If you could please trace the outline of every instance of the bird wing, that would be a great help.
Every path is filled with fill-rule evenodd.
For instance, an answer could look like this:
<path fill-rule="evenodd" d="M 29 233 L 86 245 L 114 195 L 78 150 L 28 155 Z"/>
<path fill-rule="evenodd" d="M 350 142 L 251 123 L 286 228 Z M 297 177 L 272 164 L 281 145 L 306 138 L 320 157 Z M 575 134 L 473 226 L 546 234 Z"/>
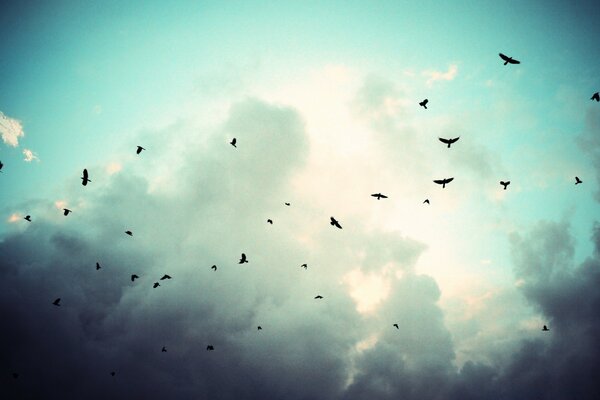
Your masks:
<path fill-rule="evenodd" d="M 438 184 L 442 184 L 446 183 L 445 180 L 446 179 L 441 179 L 443 180 L 434 180 L 433 182 Z"/>
<path fill-rule="evenodd" d="M 377 198 L 381 196 L 381 194 L 379 193 L 375 194 L 371 194 L 372 197 L 376 197 Z"/>
<path fill-rule="evenodd" d="M 452 181 L 453 181 L 454 178 L 452 177 L 453 178 L 448 178 L 443 180 L 446 184 Z"/>
<path fill-rule="evenodd" d="M 514 64 L 520 64 L 520 61 L 519 61 L 515 59 L 511 59 L 507 60 L 509 63 Z"/>
<path fill-rule="evenodd" d="M 380 198 L 388 198 L 386 195 L 380 194 Z"/>
<path fill-rule="evenodd" d="M 335 221 L 334 225 L 339 228 L 342 229 L 342 228 L 338 221 Z"/>
<path fill-rule="evenodd" d="M 511 59 L 502 53 L 499 53 L 500 58 L 504 60 L 504 61 L 508 61 Z"/>
<path fill-rule="evenodd" d="M 87 180 L 88 178 L 88 174 L 87 169 L 84 169 L 83 172 L 83 176 L 84 180 Z"/>
<path fill-rule="evenodd" d="M 451 140 L 452 139 L 447 139 L 439 137 L 438 138 L 440 142 L 441 140 L 441 142 L 446 144 L 453 143 Z"/>
<path fill-rule="evenodd" d="M 449 139 L 449 143 L 451 144 L 454 143 L 459 140 L 460 137 L 455 137 L 457 138 Z"/>

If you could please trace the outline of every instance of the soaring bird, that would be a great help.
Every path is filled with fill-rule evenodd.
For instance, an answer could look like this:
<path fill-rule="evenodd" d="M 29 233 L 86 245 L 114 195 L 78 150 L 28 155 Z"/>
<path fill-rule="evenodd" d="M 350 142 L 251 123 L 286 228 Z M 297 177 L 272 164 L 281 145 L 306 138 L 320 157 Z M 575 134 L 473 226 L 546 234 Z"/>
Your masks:
<path fill-rule="evenodd" d="M 257 330 L 262 330 L 262 328 L 263 327 L 259 326 L 258 325 Z"/>
<path fill-rule="evenodd" d="M 156 282 L 153 284 L 153 288 L 156 288 L 161 285 L 157 282 Z"/>
<path fill-rule="evenodd" d="M 72 212 L 72 210 L 64 208 L 63 210 L 65 212 L 63 213 L 65 217 L 66 216 L 71 212 Z"/>
<path fill-rule="evenodd" d="M 84 169 L 83 172 L 83 176 L 81 177 L 82 181 L 82 185 L 85 186 L 86 186 L 88 182 L 90 182 L 92 181 L 88 179 L 88 173 L 87 169 Z"/>
<path fill-rule="evenodd" d="M 236 144 L 237 141 L 236 138 L 233 138 L 231 142 L 230 143 L 233 147 L 237 147 Z"/>
<path fill-rule="evenodd" d="M 26 215 L 24 218 L 26 221 L 31 222 L 31 217 L 30 215 Z"/>
<path fill-rule="evenodd" d="M 271 219 L 267 219 L 267 223 L 271 224 L 272 226 L 273 222 Z"/>
<path fill-rule="evenodd" d="M 113 371 L 109 374 L 114 377 L 116 373 L 117 372 Z"/>
<path fill-rule="evenodd" d="M 575 185 L 582 183 L 582 179 L 581 181 L 577 176 L 575 177 L 576 181 Z"/>
<path fill-rule="evenodd" d="M 549 331 L 549 327 L 548 329 L 546 325 L 543 325 L 542 331 Z"/>
<path fill-rule="evenodd" d="M 382 198 L 388 198 L 387 196 L 380 193 L 375 193 L 377 194 L 371 194 L 371 196 L 377 198 L 377 200 L 380 200 Z"/>
<path fill-rule="evenodd" d="M 146 149 L 141 146 L 137 146 L 136 154 L 139 154 L 143 151 L 141 150 L 145 150 Z"/>
<path fill-rule="evenodd" d="M 451 182 L 454 178 L 453 177 L 451 178 L 447 178 L 439 180 L 435 180 L 432 182 L 443 185 L 442 186 L 442 188 L 445 188 L 445 185 Z"/>
<path fill-rule="evenodd" d="M 423 101 L 419 103 L 419 105 L 425 108 L 426 109 L 427 109 L 428 99 L 424 99 Z"/>
<path fill-rule="evenodd" d="M 4 164 L 0 161 L 0 172 L 3 172 L 1 170 Z"/>
<path fill-rule="evenodd" d="M 290 204 L 291 203 L 288 202 L 284 203 L 286 206 L 290 206 Z"/>
<path fill-rule="evenodd" d="M 399 329 L 399 325 L 396 323 L 394 323 L 393 326 L 397 328 L 395 329 Z"/>
<path fill-rule="evenodd" d="M 167 347 L 163 346 L 161 352 L 167 352 L 166 348 Z"/>
<path fill-rule="evenodd" d="M 509 64 L 507 63 L 514 64 L 520 64 L 520 61 L 514 59 L 503 54 L 504 53 L 499 53 L 500 58 L 505 61 L 504 64 L 505 65 Z"/>
<path fill-rule="evenodd" d="M 212 270 L 217 271 L 217 266 L 215 265 L 214 264 L 211 268 Z"/>
<path fill-rule="evenodd" d="M 19 376 L 19 374 L 15 372 L 13 372 L 12 375 L 14 379 L 17 379 Z"/>
<path fill-rule="evenodd" d="M 247 257 L 246 256 L 244 252 L 243 254 L 242 252 L 241 257 L 238 264 L 248 263 Z"/>
<path fill-rule="evenodd" d="M 208 351 L 212 351 L 214 350 L 214 346 L 212 345 L 207 345 L 206 350 Z"/>
<path fill-rule="evenodd" d="M 305 264 L 307 263 L 303 264 L 302 263 L 301 268 L 304 268 L 306 271 L 307 267 L 307 264 Z"/>
<path fill-rule="evenodd" d="M 593 100 L 597 100 L 595 101 L 600 102 L 600 94 L 599 92 L 595 92 L 597 93 L 594 93 L 592 97 L 589 99 Z M 0 167 L 1 169 L 1 165 Z"/>
<path fill-rule="evenodd" d="M 504 190 L 506 190 L 508 185 L 510 184 L 510 181 L 505 181 L 507 182 L 502 181 L 498 182 L 503 186 L 504 186 Z"/>
<path fill-rule="evenodd" d="M 331 225 L 340 229 L 342 229 L 342 227 L 339 223 L 334 217 L 330 217 L 330 223 Z"/>
<path fill-rule="evenodd" d="M 427 203 L 425 204 L 430 204 L 430 203 L 429 199 L 425 199 L 423 202 L 423 204 Z"/>
<path fill-rule="evenodd" d="M 447 144 L 447 147 L 450 148 L 452 144 L 459 140 L 460 137 L 453 138 L 447 139 L 439 137 L 438 138 L 440 142 Z"/>
<path fill-rule="evenodd" d="M 57 300 L 56 298 L 52 304 L 56 306 L 60 306 L 60 302 L 61 298 L 57 298 Z"/>
<path fill-rule="evenodd" d="M 135 274 L 132 274 L 131 277 L 131 281 L 134 282 L 134 280 L 139 278 L 139 276 Z"/>
<path fill-rule="evenodd" d="M 315 299 L 323 299 L 323 296 L 319 295 L 318 295 L 313 298 Z"/>
<path fill-rule="evenodd" d="M 160 279 L 160 280 L 171 279 L 173 278 L 167 274 L 164 274 Z"/>
<path fill-rule="evenodd" d="M 96 264 L 96 270 L 102 269 L 101 268 L 101 267 L 99 263 L 97 261 Z"/>
<path fill-rule="evenodd" d="M 130 236 L 134 236 L 133 235 L 132 231 L 128 230 L 124 232 L 126 233 L 126 234 Z"/>

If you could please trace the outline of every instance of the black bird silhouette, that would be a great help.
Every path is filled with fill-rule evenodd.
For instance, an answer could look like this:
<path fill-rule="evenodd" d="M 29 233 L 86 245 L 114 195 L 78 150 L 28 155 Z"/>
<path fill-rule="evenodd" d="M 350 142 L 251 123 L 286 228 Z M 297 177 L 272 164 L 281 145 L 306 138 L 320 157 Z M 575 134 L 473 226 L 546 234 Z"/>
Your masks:
<path fill-rule="evenodd" d="M 549 331 L 549 327 L 548 329 L 546 325 L 543 325 L 542 331 Z"/>
<path fill-rule="evenodd" d="M 247 257 L 246 257 L 245 253 L 242 253 L 241 255 L 241 259 L 240 259 L 238 264 L 248 263 Z"/>
<path fill-rule="evenodd" d="M 96 264 L 96 270 L 102 269 L 101 268 L 101 267 L 99 263 L 97 261 Z"/>
<path fill-rule="evenodd" d="M 214 264 L 211 268 L 212 270 L 217 271 L 217 266 L 215 265 Z"/>
<path fill-rule="evenodd" d="M 236 138 L 233 138 L 231 142 L 230 143 L 233 147 L 237 147 L 236 144 L 237 141 Z"/>
<path fill-rule="evenodd" d="M 214 346 L 212 345 L 207 345 L 206 350 L 208 351 L 212 351 L 214 350 Z"/>
<path fill-rule="evenodd" d="M 435 180 L 432 182 L 443 185 L 442 186 L 442 188 L 445 188 L 445 185 L 451 182 L 454 178 L 453 177 L 451 178 L 447 178 L 439 180 Z"/>
<path fill-rule="evenodd" d="M 145 150 L 146 149 L 141 146 L 137 146 L 136 154 L 139 154 L 143 151 L 141 150 Z"/>
<path fill-rule="evenodd" d="M 331 225 L 336 227 L 340 229 L 342 229 L 342 227 L 339 223 L 334 217 L 330 217 L 330 223 Z"/>
<path fill-rule="evenodd" d="M 17 379 L 19 376 L 19 374 L 15 372 L 13 372 L 12 375 L 14 379 Z"/>
<path fill-rule="evenodd" d="M 133 233 L 129 230 L 128 230 L 124 232 L 126 233 L 126 234 L 130 236 L 133 236 Z"/>
<path fill-rule="evenodd" d="M 509 64 L 507 63 L 514 64 L 520 64 L 520 61 L 514 59 L 503 54 L 504 53 L 499 53 L 500 58 L 505 61 L 504 64 L 505 65 Z"/>
<path fill-rule="evenodd" d="M 382 198 L 388 198 L 387 196 L 380 193 L 375 193 L 377 194 L 371 194 L 371 196 L 377 198 L 377 200 L 380 200 Z"/>
<path fill-rule="evenodd" d="M 305 264 L 307 263 L 303 264 L 302 263 L 301 268 L 307 269 L 307 264 Z"/>
<path fill-rule="evenodd" d="M 167 274 L 163 275 L 160 279 L 160 280 L 171 279 L 173 278 Z"/>
<path fill-rule="evenodd" d="M 597 93 L 594 93 L 592 97 L 591 96 L 590 100 L 597 100 L 595 101 L 600 102 L 600 94 L 599 92 L 595 92 Z"/>
<path fill-rule="evenodd" d="M 60 306 L 60 302 L 61 298 L 58 298 L 54 300 L 53 305 L 58 306 Z"/>
<path fill-rule="evenodd" d="M 270 219 L 269 219 L 266 221 L 270 224 L 273 224 L 273 221 Z"/>
<path fill-rule="evenodd" d="M 425 204 L 430 204 L 430 203 L 429 199 L 425 199 L 423 202 L 423 204 L 427 203 Z"/>
<path fill-rule="evenodd" d="M 31 222 L 31 217 L 30 215 L 26 215 L 24 218 L 26 221 Z"/>
<path fill-rule="evenodd" d="M 116 373 L 117 372 L 113 371 L 109 374 L 114 377 Z"/>
<path fill-rule="evenodd" d="M 161 352 L 167 352 L 166 348 L 167 347 L 163 346 Z"/>
<path fill-rule="evenodd" d="M 395 329 L 399 329 L 399 325 L 396 323 L 394 323 L 393 326 L 397 328 Z"/>
<path fill-rule="evenodd" d="M 285 206 L 290 206 L 290 203 L 287 202 L 283 204 L 287 205 Z"/>
<path fill-rule="evenodd" d="M 131 277 L 131 281 L 134 282 L 134 280 L 139 278 L 139 276 L 135 274 L 132 274 Z"/>
<path fill-rule="evenodd" d="M 161 285 L 157 282 L 156 282 L 153 284 L 153 288 L 156 288 Z"/>
<path fill-rule="evenodd" d="M 452 144 L 459 140 L 460 137 L 453 138 L 447 139 L 439 137 L 438 138 L 440 142 L 447 144 L 447 147 L 450 148 Z"/>
<path fill-rule="evenodd" d="M 81 177 L 82 181 L 82 185 L 85 186 L 86 186 L 88 182 L 90 182 L 92 181 L 88 179 L 88 173 L 87 169 L 84 169 L 83 172 L 83 176 Z"/>
<path fill-rule="evenodd" d="M 263 327 L 259 326 L 258 325 L 257 330 L 262 330 L 262 328 Z"/>
<path fill-rule="evenodd" d="M 510 181 L 505 181 L 507 182 L 502 181 L 498 182 L 503 186 L 504 186 L 504 190 L 506 190 L 508 185 L 510 184 Z"/>
<path fill-rule="evenodd" d="M 427 109 L 427 107 L 428 99 L 424 99 L 423 101 L 418 104 L 426 109 Z"/>
<path fill-rule="evenodd" d="M 0 161 L 0 172 L 3 172 L 1 171 L 4 164 Z"/>
<path fill-rule="evenodd" d="M 581 181 L 577 176 L 575 177 L 576 181 L 575 185 L 582 183 L 582 179 Z"/>
<path fill-rule="evenodd" d="M 71 212 L 72 212 L 72 210 L 64 208 L 63 210 L 65 212 L 63 213 L 65 217 L 66 216 Z"/>
<path fill-rule="evenodd" d="M 323 296 L 319 295 L 318 295 L 313 298 L 315 299 L 323 299 Z"/>

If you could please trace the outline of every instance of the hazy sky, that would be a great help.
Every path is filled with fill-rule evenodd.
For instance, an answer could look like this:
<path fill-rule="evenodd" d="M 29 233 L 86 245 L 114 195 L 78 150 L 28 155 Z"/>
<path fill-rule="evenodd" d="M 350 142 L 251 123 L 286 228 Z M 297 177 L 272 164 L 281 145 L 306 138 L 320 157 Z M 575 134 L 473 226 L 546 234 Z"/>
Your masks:
<path fill-rule="evenodd" d="M 600 399 L 597 311 L 600 307 L 600 104 L 589 98 L 600 89 L 599 5 L 594 2 L 462 2 L 340 1 L 120 2 L 33 1 L 3 6 L 0 16 L 0 162 L 0 307 L 1 313 L 0 394 L 2 398 L 345 399 Z M 498 52 L 517 58 L 522 64 L 504 66 Z M 461 137 L 449 150 L 437 137 Z M 86 167 L 92 182 L 82 187 L 80 177 Z M 444 190 L 432 180 L 454 177 Z M 329 225 L 331 215 L 341 222 L 342 231 Z M 166 273 L 174 278 L 151 288 Z M 237 264 L 241 253 L 248 255 L 249 264 Z M 379 201 L 369 195 L 379 192 L 390 197 Z M 498 182 L 511 180 L 506 192 Z M 417 104 L 428 97 L 428 110 Z M 136 156 L 137 144 L 147 149 Z"/>

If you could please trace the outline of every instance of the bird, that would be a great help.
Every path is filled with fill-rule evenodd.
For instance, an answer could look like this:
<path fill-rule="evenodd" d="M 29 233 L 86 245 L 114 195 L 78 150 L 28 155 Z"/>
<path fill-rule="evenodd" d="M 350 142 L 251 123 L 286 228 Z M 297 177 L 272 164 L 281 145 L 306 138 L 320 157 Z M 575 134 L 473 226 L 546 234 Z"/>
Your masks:
<path fill-rule="evenodd" d="M 12 375 L 14 379 L 17 379 L 19 376 L 19 374 L 15 372 L 13 372 Z"/>
<path fill-rule="evenodd" d="M 500 58 L 505 61 L 504 64 L 505 65 L 509 64 L 507 63 L 514 64 L 520 64 L 520 61 L 514 59 L 503 54 L 504 53 L 499 53 Z"/>
<path fill-rule="evenodd" d="M 508 185 L 510 184 L 510 181 L 505 181 L 507 182 L 502 181 L 498 182 L 503 186 L 504 186 L 504 190 L 506 190 Z"/>
<path fill-rule="evenodd" d="M 57 300 L 56 298 L 52 304 L 56 306 L 60 306 L 60 302 L 61 298 L 57 298 Z"/>
<path fill-rule="evenodd" d="M 542 331 L 549 331 L 549 327 L 548 329 L 546 325 L 543 325 Z"/>
<path fill-rule="evenodd" d="M 156 288 L 161 285 L 157 282 L 156 282 L 153 284 L 153 288 Z"/>
<path fill-rule="evenodd" d="M 212 270 L 217 271 L 217 266 L 215 265 L 214 264 L 211 268 Z"/>
<path fill-rule="evenodd" d="M 592 97 L 591 96 L 590 100 L 597 100 L 595 101 L 600 102 L 600 94 L 599 92 L 595 92 L 597 93 L 594 93 Z M 0 163 L 0 167 L 1 169 L 1 165 Z"/>
<path fill-rule="evenodd" d="M 248 263 L 247 257 L 246 256 L 244 252 L 243 254 L 242 252 L 241 257 L 238 263 L 239 264 Z"/>
<path fill-rule="evenodd" d="M 271 219 L 267 219 L 267 223 L 271 224 L 272 226 L 273 222 Z"/>
<path fill-rule="evenodd" d="M 388 198 L 387 196 L 380 193 L 375 193 L 377 194 L 371 194 L 371 196 L 377 198 L 377 200 L 380 200 L 382 198 Z"/>
<path fill-rule="evenodd" d="M 423 202 L 423 204 L 427 203 L 425 204 L 430 204 L 430 203 L 429 199 L 425 199 Z"/>
<path fill-rule="evenodd" d="M 257 330 L 262 330 L 262 328 L 263 327 L 259 326 L 258 325 Z"/>
<path fill-rule="evenodd" d="M 435 180 L 432 182 L 443 185 L 442 186 L 442 188 L 445 188 L 445 185 L 451 182 L 454 178 L 453 177 L 451 178 L 447 178 L 439 180 Z"/>
<path fill-rule="evenodd" d="M 418 104 L 426 109 L 427 109 L 427 107 L 428 99 L 424 99 L 423 101 Z"/>
<path fill-rule="evenodd" d="M 577 176 L 575 177 L 576 181 L 575 185 L 582 183 L 582 180 L 578 177 Z"/>
<path fill-rule="evenodd" d="M 208 351 L 212 351 L 214 350 L 214 346 L 212 345 L 207 345 L 206 350 Z"/>
<path fill-rule="evenodd" d="M 306 271 L 307 267 L 307 264 L 305 264 L 307 263 L 303 264 L 302 263 L 301 268 L 304 268 Z"/>
<path fill-rule="evenodd" d="M 334 217 L 330 217 L 330 223 L 331 225 L 336 227 L 340 229 L 342 229 L 342 227 L 339 223 Z"/>
<path fill-rule="evenodd" d="M 81 177 L 82 181 L 82 185 L 85 186 L 86 186 L 88 182 L 90 182 L 92 181 L 88 179 L 88 173 L 87 169 L 84 169 L 83 172 L 83 176 Z"/>
<path fill-rule="evenodd" d="M 65 212 L 63 213 L 65 217 L 66 216 L 71 212 L 72 212 L 72 210 L 64 208 L 63 210 Z"/>
<path fill-rule="evenodd" d="M 318 295 L 313 298 L 315 299 L 323 299 L 323 296 L 319 295 Z"/>
<path fill-rule="evenodd" d="M 1 170 L 4 165 L 0 160 L 0 172 L 3 172 Z"/>
<path fill-rule="evenodd" d="M 133 236 L 133 233 L 129 230 L 128 230 L 124 232 L 126 233 L 126 234 L 130 236 Z"/>
<path fill-rule="evenodd" d="M 291 204 L 288 202 L 284 203 L 286 206 L 290 206 Z"/>
<path fill-rule="evenodd" d="M 450 148 L 452 144 L 459 140 L 460 137 L 453 138 L 447 139 L 439 137 L 438 138 L 440 142 L 447 144 L 447 147 Z"/>
<path fill-rule="evenodd" d="M 99 263 L 97 261 L 96 264 L 96 270 L 102 269 L 101 268 L 101 267 Z"/>
<path fill-rule="evenodd" d="M 117 372 L 113 371 L 109 374 L 114 377 L 116 373 Z"/>
<path fill-rule="evenodd" d="M 166 348 L 167 347 L 163 346 L 161 352 L 167 352 Z"/>
<path fill-rule="evenodd" d="M 236 138 L 233 138 L 231 142 L 230 143 L 233 147 L 237 147 L 236 144 L 237 141 Z"/>
<path fill-rule="evenodd" d="M 160 280 L 171 279 L 173 278 L 167 274 L 164 274 L 160 279 Z"/>
<path fill-rule="evenodd" d="M 30 215 L 26 215 L 24 218 L 26 221 L 31 222 L 31 217 Z"/>
<path fill-rule="evenodd" d="M 399 327 L 397 323 L 394 323 L 393 326 L 397 328 L 395 329 L 399 329 Z"/>
<path fill-rule="evenodd" d="M 141 150 L 145 150 L 145 148 L 142 148 L 144 147 L 138 145 L 137 147 L 136 154 L 139 154 L 143 151 Z"/>
<path fill-rule="evenodd" d="M 139 278 L 139 276 L 135 274 L 132 274 L 131 277 L 131 281 L 134 282 L 134 280 Z"/>

